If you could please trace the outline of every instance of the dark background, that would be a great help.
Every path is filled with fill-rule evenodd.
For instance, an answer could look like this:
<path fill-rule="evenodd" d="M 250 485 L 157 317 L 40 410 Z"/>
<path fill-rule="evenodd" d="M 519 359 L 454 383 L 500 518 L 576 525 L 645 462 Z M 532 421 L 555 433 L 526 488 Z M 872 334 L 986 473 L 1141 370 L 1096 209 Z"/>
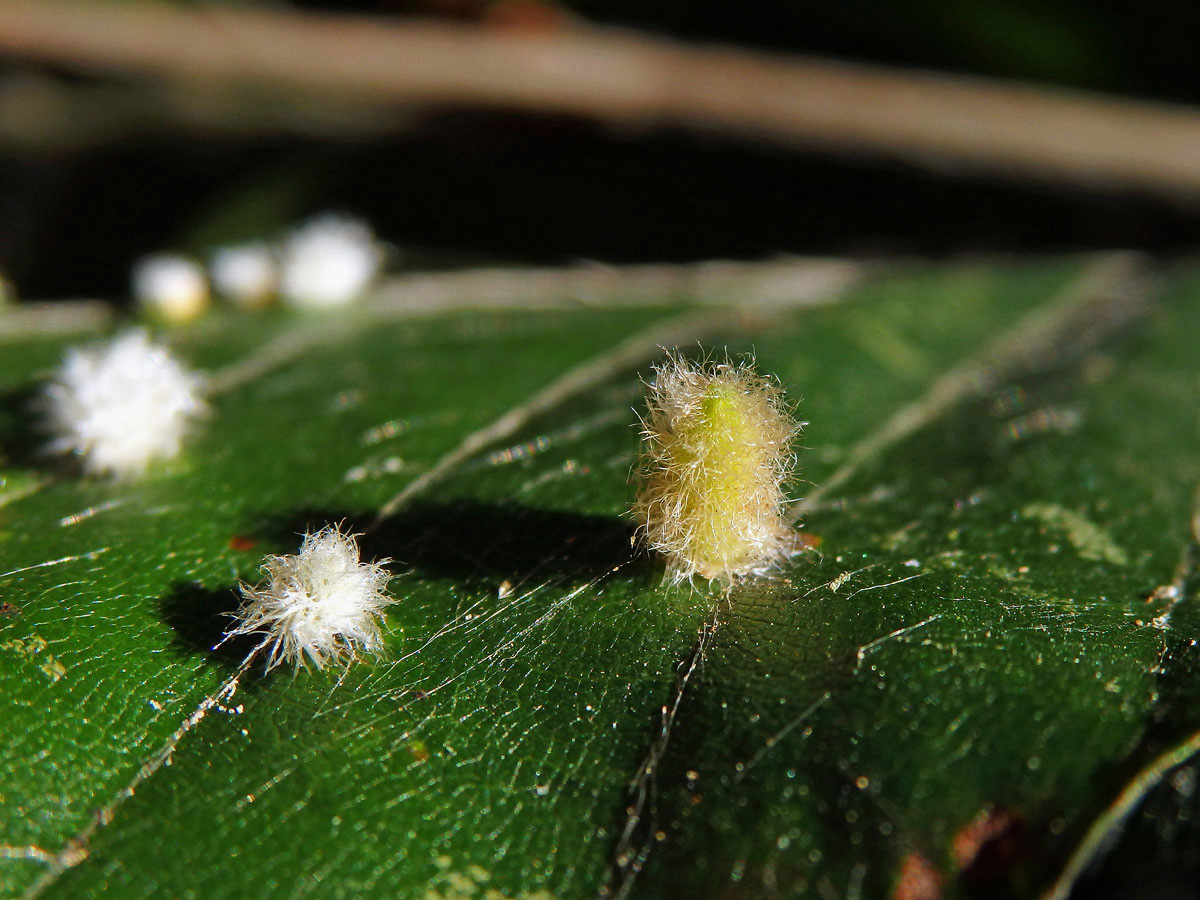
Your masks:
<path fill-rule="evenodd" d="M 621 262 L 800 253 L 948 255 L 982 251 L 1040 252 L 1129 245 L 1170 255 L 1190 251 L 1200 239 L 1200 212 L 1193 200 L 1156 197 L 1114 189 L 1084 189 L 765 146 L 748 140 L 672 131 L 624 132 L 593 123 L 520 115 L 459 111 L 416 115 L 381 138 L 229 137 L 150 123 L 80 147 L 0 143 L 0 263 L 25 297 L 123 296 L 132 259 L 158 248 L 201 252 L 212 243 L 271 232 L 306 214 L 334 207 L 364 216 L 398 249 L 401 262 L 416 267 L 486 262 L 551 263 L 587 259 Z M 1137 97 L 1200 103 L 1200 53 L 1196 53 L 1196 15 L 1181 21 L 1174 4 L 1010 3 L 997 0 L 915 0 L 902 4 L 862 3 L 686 2 L 682 0 L 578 0 L 571 6 L 542 6 L 543 11 L 694 39 L 1080 87 Z M 298 5 L 315 9 L 484 20 L 504 6 L 465 0 Z M 43 67 L 33 70 L 68 87 L 89 87 L 89 79 Z M 11 62 L 0 66 L 4 79 L 30 71 Z"/>

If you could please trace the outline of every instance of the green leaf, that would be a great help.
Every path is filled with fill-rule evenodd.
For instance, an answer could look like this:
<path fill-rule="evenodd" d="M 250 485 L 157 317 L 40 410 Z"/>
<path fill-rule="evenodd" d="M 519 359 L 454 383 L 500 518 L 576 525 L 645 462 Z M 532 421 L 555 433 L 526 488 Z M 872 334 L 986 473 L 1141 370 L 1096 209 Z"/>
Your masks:
<path fill-rule="evenodd" d="M 220 315 L 168 336 L 182 358 L 212 374 L 214 414 L 179 459 L 128 485 L 81 479 L 39 457 L 24 405 L 65 344 L 45 335 L 7 344 L 0 360 L 0 443 L 9 455 L 0 479 L 0 697 L 5 753 L 0 769 L 0 889 L 35 896 L 566 898 L 596 896 L 890 896 L 901 877 L 937 872 L 947 897 L 989 888 L 1031 897 L 1050 887 L 1094 826 L 1115 831 L 1114 802 L 1137 774 L 1195 731 L 1187 605 L 1193 486 L 1200 480 L 1191 349 L 1200 330 L 1194 274 L 1170 272 L 1149 325 L 1137 325 L 1148 291 L 1133 260 L 1116 257 L 1027 264 L 963 264 L 879 274 L 847 292 L 725 308 L 698 282 L 669 301 L 638 281 L 614 307 L 532 302 L 542 308 L 435 313 L 383 299 L 339 320 Z M 631 553 L 628 477 L 636 452 L 639 381 L 664 346 L 695 344 L 757 354 L 759 370 L 778 374 L 804 417 L 805 531 L 818 545 L 776 576 L 733 591 L 663 587 L 659 564 Z M 344 520 L 363 535 L 364 554 L 395 559 L 387 659 L 332 673 L 239 670 L 246 646 L 215 646 L 265 554 L 295 552 L 301 532 Z"/>

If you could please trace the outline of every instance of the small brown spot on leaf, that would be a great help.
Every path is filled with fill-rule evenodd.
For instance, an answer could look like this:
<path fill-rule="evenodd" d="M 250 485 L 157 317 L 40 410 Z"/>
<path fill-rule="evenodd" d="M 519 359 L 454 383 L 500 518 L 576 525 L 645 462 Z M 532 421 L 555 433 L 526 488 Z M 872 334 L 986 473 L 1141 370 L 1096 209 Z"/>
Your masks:
<path fill-rule="evenodd" d="M 796 554 L 811 550 L 816 550 L 821 546 L 823 539 L 818 535 L 808 532 L 797 532 L 794 537 L 793 549 L 792 552 Z"/>
<path fill-rule="evenodd" d="M 976 818 L 957 832 L 952 843 L 952 854 L 964 883 L 973 884 L 988 882 L 1004 877 L 1018 859 L 1022 857 L 1027 847 L 1027 832 L 1024 820 L 1020 814 L 1002 807 L 989 805 L 979 812 Z"/>
<path fill-rule="evenodd" d="M 920 852 L 911 852 L 902 860 L 899 876 L 891 896 L 891 900 L 942 900 L 944 878 L 940 871 Z"/>
<path fill-rule="evenodd" d="M 0 617 L 14 617 L 20 614 L 20 608 L 16 605 L 6 601 L 0 603 Z"/>
<path fill-rule="evenodd" d="M 242 552 L 251 550 L 255 548 L 257 544 L 256 540 L 250 537 L 242 535 L 234 535 L 228 540 L 228 545 L 231 550 Z"/>

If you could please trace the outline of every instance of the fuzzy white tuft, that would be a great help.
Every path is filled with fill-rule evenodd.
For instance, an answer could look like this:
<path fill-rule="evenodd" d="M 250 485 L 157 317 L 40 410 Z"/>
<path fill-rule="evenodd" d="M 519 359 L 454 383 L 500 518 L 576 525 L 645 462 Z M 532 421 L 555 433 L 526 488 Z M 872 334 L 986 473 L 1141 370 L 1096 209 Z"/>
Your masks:
<path fill-rule="evenodd" d="M 185 322 L 196 318 L 208 308 L 210 298 L 207 281 L 202 267 L 192 259 L 172 254 L 158 254 L 142 258 L 134 265 L 132 273 L 132 287 L 135 298 L 142 309 L 154 316 L 170 322 Z"/>
<path fill-rule="evenodd" d="M 225 299 L 242 308 L 259 308 L 268 304 L 274 298 L 279 282 L 279 268 L 275 253 L 270 244 L 257 242 L 221 248 L 214 253 L 209 264 L 210 275 L 215 288 Z"/>
<path fill-rule="evenodd" d="M 70 348 L 60 369 L 46 390 L 43 403 L 48 429 L 54 437 L 49 450 L 78 454 L 88 474 L 111 474 L 121 478 L 140 475 L 153 460 L 176 457 L 191 423 L 209 410 L 201 395 L 201 377 L 183 368 L 163 346 L 153 343 L 144 331 L 134 330 L 101 345 Z"/>
<path fill-rule="evenodd" d="M 370 226 L 361 221 L 345 215 L 325 214 L 302 224 L 285 241 L 282 250 L 280 293 L 289 304 L 303 308 L 332 308 L 346 305 L 359 297 L 377 275 L 383 263 L 384 253 Z"/>
<path fill-rule="evenodd" d="M 244 600 L 237 614 L 238 622 L 225 636 L 264 634 L 259 649 L 268 652 L 267 670 L 286 662 L 305 667 L 310 660 L 318 669 L 335 662 L 351 662 L 362 653 L 379 654 L 383 648 L 382 631 L 383 609 L 396 601 L 385 592 L 390 575 L 383 566 L 388 560 L 363 564 L 355 535 L 343 533 L 338 526 L 327 526 L 318 532 L 305 534 L 299 554 L 268 557 L 262 568 L 267 580 L 256 586 L 240 585 Z"/>

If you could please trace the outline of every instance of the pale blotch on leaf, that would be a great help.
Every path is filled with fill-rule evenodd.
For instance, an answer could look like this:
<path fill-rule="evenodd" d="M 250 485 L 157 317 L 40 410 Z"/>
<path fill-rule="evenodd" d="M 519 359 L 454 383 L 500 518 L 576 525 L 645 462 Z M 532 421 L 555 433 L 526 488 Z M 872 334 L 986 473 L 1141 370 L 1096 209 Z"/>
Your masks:
<path fill-rule="evenodd" d="M 637 495 L 633 508 L 643 545 L 665 557 L 668 579 L 675 584 L 699 576 L 728 586 L 747 577 L 768 572 L 796 551 L 796 534 L 786 516 L 787 497 L 784 489 L 795 469 L 793 443 L 800 430 L 776 381 L 756 374 L 752 362 L 692 362 L 672 353 L 655 371 L 653 382 L 648 387 Z"/>
<path fill-rule="evenodd" d="M 236 614 L 238 623 L 226 633 L 226 639 L 241 635 L 261 634 L 264 638 L 252 655 L 265 651 L 267 671 L 284 662 L 306 667 L 310 661 L 319 670 L 332 663 L 348 664 L 366 654 L 380 654 L 383 650 L 382 624 L 386 607 L 396 601 L 386 591 L 391 576 L 384 567 L 388 560 L 362 563 L 355 535 L 342 532 L 338 526 L 327 526 L 316 533 L 305 534 L 299 554 L 268 557 L 261 569 L 266 578 L 258 586 L 240 585 L 243 602 Z"/>
<path fill-rule="evenodd" d="M 194 421 L 209 411 L 202 397 L 201 378 L 182 367 L 164 346 L 152 342 L 145 332 L 135 329 L 105 344 L 70 348 L 54 380 L 47 387 L 41 403 L 47 430 L 54 436 L 48 450 L 77 454 L 86 473 L 129 478 L 142 474 L 152 461 L 174 459 Z"/>

